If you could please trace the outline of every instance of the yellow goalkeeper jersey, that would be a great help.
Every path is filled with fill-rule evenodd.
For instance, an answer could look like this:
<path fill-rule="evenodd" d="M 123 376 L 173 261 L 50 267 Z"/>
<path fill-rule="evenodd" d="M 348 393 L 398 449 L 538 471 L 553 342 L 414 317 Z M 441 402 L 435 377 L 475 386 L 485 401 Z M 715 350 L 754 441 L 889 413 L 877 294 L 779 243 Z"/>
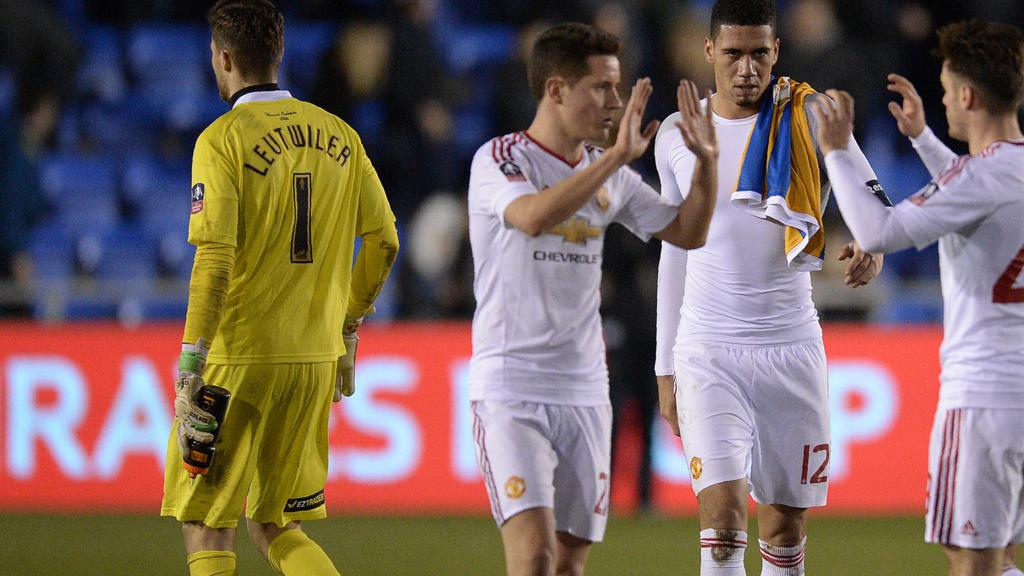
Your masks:
<path fill-rule="evenodd" d="M 254 90 L 237 98 L 231 110 L 212 123 L 198 138 L 193 156 L 191 213 L 188 238 L 191 244 L 220 243 L 235 247 L 235 261 L 220 322 L 210 350 L 209 361 L 222 364 L 331 362 L 344 352 L 341 330 L 349 297 L 355 237 L 394 224 L 394 218 L 382 186 L 356 132 L 339 118 L 313 105 L 291 97 L 287 90 Z"/>

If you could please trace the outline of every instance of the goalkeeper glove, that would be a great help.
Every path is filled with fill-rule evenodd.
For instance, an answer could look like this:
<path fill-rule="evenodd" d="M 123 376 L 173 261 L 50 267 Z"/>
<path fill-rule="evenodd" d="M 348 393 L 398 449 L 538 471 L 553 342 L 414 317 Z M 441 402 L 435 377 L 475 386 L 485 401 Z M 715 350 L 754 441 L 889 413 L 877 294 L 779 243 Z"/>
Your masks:
<path fill-rule="evenodd" d="M 357 318 L 346 318 L 342 334 L 343 341 L 346 349 L 346 354 L 338 358 L 335 390 L 333 401 L 337 402 L 341 400 L 343 396 L 352 396 L 355 391 L 355 381 L 354 376 L 355 360 L 358 344 L 358 338 L 357 331 L 363 321 L 363 317 Z"/>
<path fill-rule="evenodd" d="M 212 414 L 197 404 L 199 393 L 204 384 L 202 373 L 205 366 L 207 351 L 204 340 L 200 339 L 196 344 L 183 344 L 175 387 L 176 394 L 174 404 L 177 423 L 177 440 L 182 456 L 189 453 L 188 441 L 192 440 L 205 445 L 214 441 L 213 431 L 217 428 L 217 423 Z"/>

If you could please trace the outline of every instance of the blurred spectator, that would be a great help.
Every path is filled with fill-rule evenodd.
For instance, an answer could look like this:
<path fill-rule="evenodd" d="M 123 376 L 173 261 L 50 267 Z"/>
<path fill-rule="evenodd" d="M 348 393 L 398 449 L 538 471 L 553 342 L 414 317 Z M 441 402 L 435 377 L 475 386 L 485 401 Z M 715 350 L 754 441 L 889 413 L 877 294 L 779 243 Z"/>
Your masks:
<path fill-rule="evenodd" d="M 502 64 L 495 73 L 495 87 L 490 107 L 493 115 L 493 133 L 501 135 L 526 129 L 531 123 L 536 111 L 536 102 L 532 94 L 528 81 L 527 63 L 537 37 L 544 31 L 552 26 L 550 22 L 543 20 L 536 20 L 520 28 L 518 35 L 518 48 L 515 57 Z"/>
<path fill-rule="evenodd" d="M 400 273 L 400 281 L 403 300 L 409 304 L 408 309 L 403 311 L 403 316 L 411 318 L 468 318 L 472 315 L 474 298 L 472 293 L 473 271 L 468 232 L 467 207 L 464 200 L 448 193 L 436 193 L 424 201 L 408 225 L 407 250 Z"/>
<path fill-rule="evenodd" d="M 704 90 L 714 87 L 713 67 L 706 62 L 704 54 L 704 41 L 708 34 L 707 25 L 708 17 L 689 7 L 670 11 L 665 21 L 666 25 L 660 46 L 660 51 L 654 58 L 655 63 L 661 64 L 653 69 L 655 89 L 648 106 L 653 117 L 661 120 L 678 110 L 676 98 L 676 88 L 680 80 L 684 78 L 696 82 L 703 96 Z"/>
<path fill-rule="evenodd" d="M 644 43 L 640 41 L 635 23 L 623 3 L 616 1 L 606 1 L 599 4 L 596 9 L 592 21 L 593 25 L 617 37 L 622 41 L 624 48 L 619 55 L 621 74 L 623 85 L 630 85 L 637 74 L 640 66 Z"/>
<path fill-rule="evenodd" d="M 58 14 L 45 3 L 31 0 L 0 0 L 0 63 L 13 69 L 18 85 L 27 82 L 46 87 L 61 97 L 72 96 L 75 85 L 73 80 L 80 58 L 78 45 Z"/>
<path fill-rule="evenodd" d="M 39 182 L 38 156 L 51 135 L 59 115 L 59 106 L 56 94 L 31 83 L 23 83 L 19 88 L 17 105 L 18 121 L 14 123 L 0 123 L 0 156 L 5 160 L 0 166 L 0 226 L 0 316 L 7 317 L 15 316 L 26 317 L 31 315 L 31 293 L 34 267 L 27 248 L 33 227 L 45 214 L 46 206 Z"/>
<path fill-rule="evenodd" d="M 453 152 L 453 118 L 450 106 L 454 89 L 432 32 L 432 26 L 437 16 L 438 0 L 401 0 L 399 14 L 393 24 L 393 38 L 387 92 L 386 163 L 390 169 L 380 171 L 382 181 L 389 193 L 393 209 L 400 223 L 410 217 L 419 203 L 434 191 L 456 189 L 460 172 L 458 159 Z"/>
<path fill-rule="evenodd" d="M 642 512 L 650 509 L 652 496 L 651 487 L 653 432 L 657 414 L 658 392 L 654 375 L 657 268 L 660 242 L 642 243 L 620 226 L 612 226 L 606 231 L 602 270 L 601 311 L 607 350 L 611 401 L 613 409 L 612 453 L 613 457 L 612 469 L 616 470 L 616 447 L 621 439 L 620 426 L 626 421 L 625 410 L 632 410 L 639 425 L 641 450 L 636 482 L 638 503 Z"/>
<path fill-rule="evenodd" d="M 859 134 L 868 110 L 875 110 L 884 96 L 884 69 L 874 66 L 862 55 L 866 52 L 858 39 L 847 36 L 835 12 L 832 0 L 796 0 L 783 15 L 780 33 L 781 40 L 778 73 L 810 84 L 820 91 L 830 88 L 840 88 L 848 91 L 855 97 L 858 109 L 855 118 Z"/>
<path fill-rule="evenodd" d="M 388 62 L 391 54 L 392 36 L 390 28 L 382 23 L 358 21 L 341 28 L 331 48 L 324 53 L 313 88 L 311 101 L 340 117 L 352 125 L 362 135 L 372 160 L 376 161 L 384 120 L 383 99 L 388 88 Z"/>

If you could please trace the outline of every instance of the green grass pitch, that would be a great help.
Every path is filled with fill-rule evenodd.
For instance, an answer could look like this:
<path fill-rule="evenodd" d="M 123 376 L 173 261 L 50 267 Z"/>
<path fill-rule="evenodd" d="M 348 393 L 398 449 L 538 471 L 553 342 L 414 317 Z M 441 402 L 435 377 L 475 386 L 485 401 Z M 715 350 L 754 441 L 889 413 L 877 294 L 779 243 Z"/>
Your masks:
<path fill-rule="evenodd" d="M 147 516 L 65 516 L 0 514 L 0 576 L 64 575 L 187 575 L 180 531 L 174 520 Z M 307 531 L 322 544 L 345 576 L 503 575 L 503 562 L 499 534 L 490 519 L 481 517 L 336 517 L 306 524 Z M 920 576 L 946 574 L 946 565 L 940 549 L 922 542 L 923 517 L 871 518 L 810 517 L 806 572 L 811 575 Z M 698 528 L 694 518 L 612 517 L 605 542 L 593 548 L 588 567 L 587 576 L 696 575 L 699 567 Z M 244 535 L 238 534 L 238 574 L 269 576 L 275 574 Z M 747 549 L 748 575 L 759 575 L 761 562 L 755 545 Z M 751 542 L 755 542 L 756 528 L 752 525 Z"/>

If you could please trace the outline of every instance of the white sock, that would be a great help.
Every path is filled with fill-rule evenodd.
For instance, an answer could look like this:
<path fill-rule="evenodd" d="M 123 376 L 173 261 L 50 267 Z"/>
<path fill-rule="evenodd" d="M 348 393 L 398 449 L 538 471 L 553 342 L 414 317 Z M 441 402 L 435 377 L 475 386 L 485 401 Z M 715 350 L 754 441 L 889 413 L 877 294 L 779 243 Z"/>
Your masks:
<path fill-rule="evenodd" d="M 760 551 L 762 558 L 762 576 L 801 576 L 805 574 L 804 562 L 806 538 L 805 536 L 797 546 L 789 547 L 774 546 L 767 542 L 759 540 Z"/>
<path fill-rule="evenodd" d="M 733 530 L 706 529 L 700 531 L 701 559 L 700 576 L 745 576 L 744 557 L 747 541 L 747 533 L 743 531 Z"/>
<path fill-rule="evenodd" d="M 1012 564 L 1006 564 L 1003 569 L 1002 576 L 1024 576 L 1024 572 L 1016 566 Z"/>

